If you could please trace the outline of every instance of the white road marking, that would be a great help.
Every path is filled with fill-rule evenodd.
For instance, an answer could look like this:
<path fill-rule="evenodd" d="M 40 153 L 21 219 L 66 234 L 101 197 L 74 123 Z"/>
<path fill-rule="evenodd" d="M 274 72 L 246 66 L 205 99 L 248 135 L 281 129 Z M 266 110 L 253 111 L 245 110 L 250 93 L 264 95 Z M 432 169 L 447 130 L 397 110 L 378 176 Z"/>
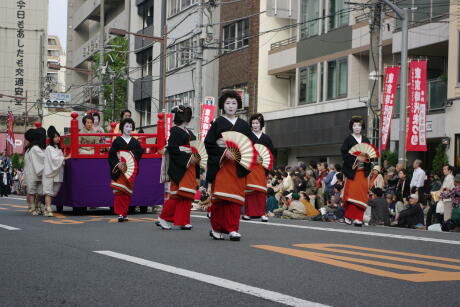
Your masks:
<path fill-rule="evenodd" d="M 410 240 L 422 241 L 455 245 L 460 245 L 460 241 L 424 237 L 405 235 L 391 234 L 387 233 L 362 231 L 343 229 L 331 228 L 310 226 L 300 225 L 284 224 L 280 223 L 252 221 L 247 221 L 241 220 L 240 222 L 244 223 L 257 224 L 261 225 L 283 227 L 294 228 L 314 230 L 323 231 L 345 233 L 363 235 L 379 237 L 383 237 L 399 239 Z M 197 215 L 190 215 L 193 217 L 207 219 L 207 216 Z"/>
<path fill-rule="evenodd" d="M 6 225 L 0 224 L 0 228 L 2 228 L 8 230 L 20 230 L 22 229 Z"/>
<path fill-rule="evenodd" d="M 12 197 L 6 197 L 4 198 L 10 199 L 19 200 L 26 201 L 26 198 Z"/>
<path fill-rule="evenodd" d="M 107 250 L 105 251 L 93 251 L 96 253 L 126 261 L 173 274 L 185 277 L 216 286 L 243 293 L 286 305 L 291 306 L 328 307 L 322 304 L 305 300 L 273 291 L 267 290 L 236 282 L 226 279 L 188 270 L 136 257 Z"/>

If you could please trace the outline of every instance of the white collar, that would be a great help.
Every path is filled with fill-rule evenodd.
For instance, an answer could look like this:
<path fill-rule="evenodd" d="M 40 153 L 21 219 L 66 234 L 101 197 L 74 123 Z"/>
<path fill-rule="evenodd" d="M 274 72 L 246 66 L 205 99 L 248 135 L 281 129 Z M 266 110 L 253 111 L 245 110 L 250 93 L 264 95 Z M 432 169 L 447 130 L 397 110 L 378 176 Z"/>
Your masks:
<path fill-rule="evenodd" d="M 124 141 L 125 141 L 128 145 L 132 137 L 131 136 L 127 137 L 126 137 L 123 135 L 121 136 Z"/>
<path fill-rule="evenodd" d="M 351 134 L 357 142 L 359 145 L 362 141 L 362 134 L 361 136 L 360 134 L 358 139 L 353 133 Z"/>
<path fill-rule="evenodd" d="M 261 131 L 258 133 L 257 133 L 253 131 L 252 131 L 255 136 L 256 136 L 259 140 L 262 135 L 264 133 Z"/>
<path fill-rule="evenodd" d="M 235 118 L 231 119 L 224 115 L 222 115 L 223 117 L 229 121 L 230 121 L 234 126 L 236 122 L 238 118 L 239 117 L 233 117 Z"/>

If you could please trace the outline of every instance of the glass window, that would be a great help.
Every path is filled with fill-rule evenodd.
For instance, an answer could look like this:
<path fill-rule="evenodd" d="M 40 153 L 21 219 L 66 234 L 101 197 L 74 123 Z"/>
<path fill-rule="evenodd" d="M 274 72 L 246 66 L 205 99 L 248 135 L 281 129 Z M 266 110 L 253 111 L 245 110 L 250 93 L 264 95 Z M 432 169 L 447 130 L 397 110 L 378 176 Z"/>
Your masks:
<path fill-rule="evenodd" d="M 328 68 L 327 75 L 327 99 L 334 99 L 348 96 L 347 95 L 348 77 L 348 71 L 347 58 L 328 62 L 327 70 Z"/>
<path fill-rule="evenodd" d="M 199 36 L 194 36 L 175 45 L 168 48 L 169 52 L 169 60 L 168 69 L 170 70 L 187 65 L 193 62 L 195 57 L 194 49 L 198 45 L 199 41 Z"/>
<path fill-rule="evenodd" d="M 348 25 L 349 23 L 349 13 L 348 4 L 343 0 L 329 0 L 329 15 L 331 16 L 329 19 L 329 29 L 333 29 Z"/>
<path fill-rule="evenodd" d="M 299 105 L 313 103 L 317 101 L 317 64 L 300 69 L 299 76 L 300 83 L 299 86 Z"/>
<path fill-rule="evenodd" d="M 319 23 L 319 0 L 303 0 L 301 10 L 301 38 L 309 37 L 311 36 L 318 35 Z"/>
<path fill-rule="evenodd" d="M 56 40 L 54 39 L 48 39 L 48 45 L 57 45 Z"/>
<path fill-rule="evenodd" d="M 186 9 L 197 2 L 199 0 L 169 0 L 169 16 L 170 16 L 174 15 Z"/>
<path fill-rule="evenodd" d="M 249 45 L 249 19 L 245 19 L 240 21 L 239 21 L 226 26 L 223 29 L 223 44 L 224 52 L 228 52 L 230 51 L 239 49 Z"/>
<path fill-rule="evenodd" d="M 153 5 L 147 8 L 144 8 L 143 15 L 143 28 L 146 28 L 152 25 L 153 23 Z"/>
<path fill-rule="evenodd" d="M 189 91 L 183 93 L 174 95 L 167 97 L 168 104 L 167 105 L 167 112 L 171 112 L 172 108 L 176 106 L 181 105 L 188 106 L 192 108 L 192 115 L 194 112 L 194 91 Z"/>

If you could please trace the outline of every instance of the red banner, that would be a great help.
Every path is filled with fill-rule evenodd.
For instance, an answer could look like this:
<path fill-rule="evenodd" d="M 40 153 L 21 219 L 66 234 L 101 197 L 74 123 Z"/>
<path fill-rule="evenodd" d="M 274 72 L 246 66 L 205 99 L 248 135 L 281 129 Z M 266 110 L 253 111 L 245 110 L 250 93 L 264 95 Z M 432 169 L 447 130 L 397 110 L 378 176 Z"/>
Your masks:
<path fill-rule="evenodd" d="M 387 67 L 385 70 L 385 76 L 383 92 L 382 112 L 381 131 L 381 151 L 385 151 L 387 146 L 389 137 L 390 129 L 394 111 L 394 104 L 399 75 L 400 67 L 396 66 L 397 67 Z"/>
<path fill-rule="evenodd" d="M 15 146 L 15 138 L 13 130 L 14 124 L 14 119 L 11 111 L 8 112 L 7 127 L 6 146 L 7 155 L 10 156 L 13 154 Z"/>
<path fill-rule="evenodd" d="M 407 141 L 407 151 L 427 151 L 426 138 L 426 113 L 427 107 L 426 102 L 427 60 L 410 62 L 409 97 L 409 106 L 410 114 L 408 126 Z"/>
<path fill-rule="evenodd" d="M 202 105 L 201 110 L 201 114 L 200 135 L 200 140 L 204 141 L 205 138 L 207 133 L 210 128 L 212 120 L 214 119 L 215 107 L 214 105 Z"/>
<path fill-rule="evenodd" d="M 170 129 L 172 128 L 173 124 L 173 114 L 171 113 L 167 113 L 165 117 L 165 136 L 166 142 L 168 141 L 170 134 Z"/>

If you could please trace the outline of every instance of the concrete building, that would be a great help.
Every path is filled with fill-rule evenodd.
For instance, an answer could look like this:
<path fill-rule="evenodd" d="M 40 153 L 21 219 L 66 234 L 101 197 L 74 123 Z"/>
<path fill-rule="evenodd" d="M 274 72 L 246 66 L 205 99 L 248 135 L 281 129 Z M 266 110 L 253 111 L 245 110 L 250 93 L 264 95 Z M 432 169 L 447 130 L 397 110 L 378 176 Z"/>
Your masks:
<path fill-rule="evenodd" d="M 47 41 L 47 63 L 62 66 L 66 66 L 66 57 L 65 52 L 62 47 L 60 40 L 58 36 L 49 35 Z M 48 83 L 48 87 L 49 91 L 54 92 L 65 92 L 66 88 L 65 81 L 65 77 L 66 71 L 64 67 L 58 70 L 47 68 L 47 77 L 46 82 Z"/>
<path fill-rule="evenodd" d="M 348 132 L 348 122 L 352 115 L 360 115 L 367 119 L 368 111 L 366 104 L 368 100 L 369 50 L 370 40 L 368 20 L 368 11 L 358 6 L 349 6 L 347 1 L 335 0 L 299 0 L 299 8 L 297 18 L 299 25 L 294 34 L 290 28 L 283 31 L 283 38 L 277 43 L 272 43 L 268 55 L 267 75 L 275 77 L 270 79 L 270 87 L 279 89 L 284 95 L 277 95 L 275 101 L 259 99 L 258 111 L 265 113 L 267 132 L 272 138 L 277 149 L 278 164 L 294 164 L 298 161 L 325 160 L 332 163 L 341 162 L 340 147 Z M 429 2 L 419 7 L 417 13 L 411 12 L 409 43 L 409 57 L 414 58 L 428 58 L 428 64 L 428 138 L 428 153 L 408 153 L 409 160 L 419 157 L 426 161 L 431 161 L 436 147 L 445 135 L 445 120 L 447 97 L 446 79 L 448 63 L 448 27 L 449 1 L 445 0 L 440 5 Z M 400 61 L 401 43 L 400 22 L 387 16 L 384 20 L 382 36 L 383 65 L 398 65 Z M 392 123 L 390 140 L 391 150 L 398 150 L 398 137 L 399 112 L 395 112 L 395 117 Z M 295 1 L 287 0 L 274 0 L 278 7 L 289 7 Z M 418 4 L 407 0 L 405 4 L 411 7 Z M 275 15 L 269 18 L 281 19 Z M 395 109 L 399 110 L 399 100 Z"/>
<path fill-rule="evenodd" d="M 106 42 L 108 35 L 108 29 L 113 27 L 128 30 L 129 26 L 129 8 L 132 1 L 128 0 L 68 0 L 68 20 L 67 43 L 67 67 L 76 68 L 92 71 L 92 57 L 100 48 L 100 15 L 101 1 L 104 1 L 105 8 L 104 10 L 105 20 L 104 25 Z M 83 110 L 91 108 L 90 101 L 94 104 L 97 104 L 99 91 L 98 80 L 87 73 L 77 72 L 73 70 L 67 69 L 66 74 L 67 87 L 72 97 L 72 105 L 80 105 Z M 100 105 L 104 104 L 99 102 Z"/>
<path fill-rule="evenodd" d="M 166 102 L 162 109 L 168 113 L 176 105 L 181 104 L 191 106 L 194 114 L 190 128 L 196 132 L 199 130 L 200 107 L 202 103 L 195 94 L 198 86 L 202 86 L 202 97 L 211 96 L 216 97 L 218 93 L 218 61 L 214 61 L 218 56 L 218 33 L 219 9 L 206 0 L 201 8 L 198 0 L 138 0 L 131 3 L 130 24 L 130 31 L 158 37 L 162 36 L 164 27 L 166 24 L 168 36 L 167 64 L 166 93 Z M 136 111 L 134 116 L 139 124 L 147 129 L 146 131 L 151 130 L 156 122 L 156 114 L 159 110 L 159 102 L 161 98 L 161 77 L 162 73 L 161 62 L 162 55 L 161 44 L 137 37 L 131 37 L 129 63 L 130 69 L 129 95 L 129 108 Z M 196 62 L 198 49 L 200 43 L 204 49 L 203 54 L 202 81 L 197 80 Z M 203 30 L 200 31 L 199 16 L 203 10 Z"/>
<path fill-rule="evenodd" d="M 0 40 L 2 44 L 0 51 L 0 94 L 25 98 L 16 100 L 4 96 L 0 98 L 0 130 L 4 131 L 6 127 L 7 110 L 11 110 L 15 118 L 15 132 L 24 132 L 25 122 L 30 127 L 38 118 L 38 110 L 36 102 L 41 99 L 45 72 L 46 58 L 46 48 L 48 9 L 48 0 L 25 1 L 3 0 L 0 4 Z M 27 104 L 24 100 L 27 95 Z"/>

